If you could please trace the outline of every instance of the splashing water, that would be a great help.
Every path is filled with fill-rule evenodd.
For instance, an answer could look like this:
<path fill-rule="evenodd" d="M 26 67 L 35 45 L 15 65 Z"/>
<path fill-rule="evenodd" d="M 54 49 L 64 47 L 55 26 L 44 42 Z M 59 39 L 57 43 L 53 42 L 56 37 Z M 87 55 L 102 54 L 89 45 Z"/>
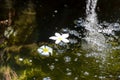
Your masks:
<path fill-rule="evenodd" d="M 105 67 L 107 62 L 107 57 L 109 57 L 112 46 L 112 45 L 107 42 L 108 40 L 109 42 L 109 38 L 111 39 L 112 37 L 110 36 L 114 36 L 115 38 L 116 34 L 115 36 L 115 32 L 120 30 L 120 24 L 118 23 L 110 23 L 104 22 L 100 24 L 98 24 L 98 22 L 97 15 L 95 11 L 97 3 L 98 0 L 87 0 L 86 9 L 86 17 L 84 21 L 84 23 L 83 21 L 80 25 L 84 27 L 86 31 L 85 37 L 81 39 L 83 40 L 82 43 L 82 48 L 89 51 L 88 52 L 86 55 L 86 57 L 95 57 L 96 59 L 100 59 L 100 63 L 102 63 L 98 65 L 100 66 L 99 69 L 101 70 L 100 75 L 102 75 L 98 78 L 103 79 L 105 78 L 102 73 L 104 73 L 105 69 L 106 71 Z M 104 27 L 105 26 L 107 27 Z"/>
<path fill-rule="evenodd" d="M 95 9 L 97 4 L 97 0 L 89 0 L 87 1 L 86 10 L 86 16 L 87 14 L 86 20 L 87 20 L 91 23 L 95 23 L 96 22 L 97 24 L 97 19 Z"/>
<path fill-rule="evenodd" d="M 67 28 L 66 29 L 62 29 L 63 33 L 64 32 L 70 33 L 69 34 L 74 36 L 78 38 L 74 40 L 75 43 L 80 42 L 79 41 L 80 38 L 82 41 L 82 45 L 81 45 L 83 49 L 88 51 L 88 54 L 87 52 L 86 56 L 93 57 L 101 59 L 103 64 L 104 64 L 105 60 L 106 62 L 106 57 L 107 57 L 110 55 L 106 53 L 109 53 L 111 51 L 113 46 L 110 43 L 109 45 L 109 41 L 113 40 L 114 42 L 114 38 L 116 39 L 119 37 L 114 34 L 118 31 L 120 31 L 120 24 L 116 22 L 114 23 L 109 23 L 105 21 L 103 21 L 103 23 L 98 24 L 98 22 L 97 15 L 95 11 L 97 4 L 98 0 L 87 0 L 86 7 L 86 17 L 85 19 L 81 18 L 80 17 L 77 21 L 76 19 L 75 25 L 76 24 L 75 28 L 78 28 L 82 31 L 71 30 Z M 73 43 L 73 40 L 72 38 L 70 41 L 70 43 Z M 115 48 L 114 48 L 112 49 L 117 49 Z M 75 41 L 76 40 L 76 42 Z"/>
<path fill-rule="evenodd" d="M 101 51 L 106 47 L 105 38 L 103 34 L 99 33 L 100 29 L 101 26 L 99 25 L 98 24 L 97 16 L 95 10 L 97 2 L 97 0 L 89 0 L 87 1 L 86 10 L 86 19 L 84 23 L 85 28 L 87 31 L 86 37 L 84 38 L 87 43 L 87 45 L 88 47 L 86 48 L 93 48 L 94 50 Z"/>
<path fill-rule="evenodd" d="M 118 39 L 118 36 L 116 34 L 117 31 L 120 31 L 120 24 L 116 22 L 114 23 L 109 23 L 105 21 L 103 21 L 103 23 L 98 24 L 98 22 L 97 15 L 95 11 L 97 4 L 98 0 L 87 0 L 86 7 L 86 16 L 85 20 L 81 18 L 80 18 L 74 22 L 77 26 L 74 27 L 77 28 L 78 28 L 82 31 L 71 30 L 67 28 L 66 29 L 62 29 L 63 33 L 64 32 L 70 33 L 69 34 L 74 36 L 78 38 L 76 39 L 74 39 L 74 42 L 73 41 L 73 39 L 70 40 L 70 43 L 78 43 L 80 38 L 82 42 L 82 48 L 86 50 L 91 51 L 87 54 L 95 57 L 97 57 L 95 58 L 101 57 L 104 61 L 106 57 L 110 55 L 106 54 L 109 53 L 111 48 L 115 49 L 117 48 L 112 48 L 114 47 L 110 44 L 109 43 L 110 41 L 114 41 L 114 39 Z"/>
<path fill-rule="evenodd" d="M 109 24 L 111 23 L 105 23 L 107 22 L 100 24 L 102 25 L 98 24 L 98 22 L 97 15 L 95 11 L 97 3 L 98 0 L 87 0 L 86 11 L 86 18 L 84 22 L 83 21 L 82 26 L 84 26 L 87 32 L 86 31 L 87 35 L 86 33 L 85 38 L 83 38 L 86 42 L 88 44 L 85 44 L 87 45 L 83 44 L 83 48 L 91 49 L 97 51 L 102 51 L 103 54 L 105 49 L 106 51 L 110 46 L 111 45 L 106 42 L 107 40 L 105 34 L 107 35 L 111 35 L 115 36 L 115 31 L 119 31 L 120 30 L 120 26 L 119 23 L 113 23 Z M 105 29 L 103 25 L 105 25 L 108 24 L 106 28 Z"/>

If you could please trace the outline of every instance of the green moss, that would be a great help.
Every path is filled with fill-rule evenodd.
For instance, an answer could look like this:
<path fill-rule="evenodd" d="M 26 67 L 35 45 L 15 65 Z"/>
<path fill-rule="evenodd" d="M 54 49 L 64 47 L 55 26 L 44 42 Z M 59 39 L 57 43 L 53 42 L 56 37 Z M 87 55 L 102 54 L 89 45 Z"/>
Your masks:
<path fill-rule="evenodd" d="M 29 3 L 27 8 L 24 9 L 21 14 L 20 13 L 18 19 L 15 19 L 13 24 L 11 26 L 14 30 L 14 31 L 10 36 L 8 40 L 7 39 L 8 45 L 11 45 L 9 46 L 14 45 L 26 44 L 34 42 L 36 40 L 37 36 L 36 34 L 38 34 L 34 31 L 36 31 L 36 25 L 37 27 L 36 22 L 36 13 L 34 9 L 34 5 L 31 3 Z"/>
<path fill-rule="evenodd" d="M 24 45 L 7 47 L 8 48 L 4 49 L 7 53 L 7 58 L 9 55 L 9 57 L 6 62 L 7 66 L 8 64 L 11 69 L 15 68 L 14 69 L 15 71 L 18 76 L 18 80 L 33 80 L 34 78 L 37 80 L 41 80 L 45 77 L 49 77 L 53 80 L 74 80 L 75 78 L 79 80 L 101 80 L 99 79 L 108 80 L 116 80 L 120 74 L 120 62 L 119 64 L 120 58 L 118 57 L 120 57 L 119 53 L 120 51 L 119 49 L 110 51 L 108 51 L 106 58 L 107 59 L 103 62 L 101 58 L 92 56 L 87 57 L 86 55 L 90 53 L 89 51 L 83 50 L 81 49 L 79 45 L 75 45 L 71 46 L 72 49 L 67 48 L 61 53 L 59 53 L 58 49 L 63 50 L 65 49 L 61 47 L 63 46 L 54 45 L 56 44 L 41 43 L 37 44 L 33 43 L 33 44 Z M 54 51 L 54 55 L 52 55 L 48 57 L 38 54 L 37 49 L 38 48 L 43 45 L 46 45 L 52 47 Z M 24 60 L 19 60 L 21 58 Z M 2 65 L 1 67 L 3 67 Z"/>

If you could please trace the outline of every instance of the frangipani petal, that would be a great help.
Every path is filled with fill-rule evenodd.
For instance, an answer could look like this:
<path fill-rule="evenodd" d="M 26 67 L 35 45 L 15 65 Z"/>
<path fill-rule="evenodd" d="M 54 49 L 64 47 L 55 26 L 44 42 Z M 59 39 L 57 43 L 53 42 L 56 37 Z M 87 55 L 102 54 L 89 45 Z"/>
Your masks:
<path fill-rule="evenodd" d="M 43 54 L 41 55 L 49 56 L 49 52 L 45 52 L 40 54 Z"/>
<path fill-rule="evenodd" d="M 55 33 L 56 38 L 57 37 L 62 36 L 58 33 Z"/>
<path fill-rule="evenodd" d="M 49 39 L 56 40 L 58 38 L 54 36 L 51 37 L 49 37 Z"/>
<path fill-rule="evenodd" d="M 39 48 L 43 49 L 45 48 L 45 47 L 44 45 Z"/>
<path fill-rule="evenodd" d="M 62 34 L 63 39 L 64 38 L 68 38 L 69 36 L 69 34 Z"/>
<path fill-rule="evenodd" d="M 45 47 L 45 48 L 50 49 L 52 49 L 50 47 L 46 46 Z"/>
<path fill-rule="evenodd" d="M 50 48 L 49 53 L 51 53 L 52 55 L 53 50 L 51 49 Z"/>
<path fill-rule="evenodd" d="M 56 40 L 55 43 L 58 44 L 62 41 L 60 40 Z"/>
<path fill-rule="evenodd" d="M 43 51 L 43 50 L 39 48 L 39 49 L 36 50 L 40 53 L 44 52 Z"/>
<path fill-rule="evenodd" d="M 69 40 L 67 39 L 63 39 L 61 40 L 65 43 L 69 43 Z"/>

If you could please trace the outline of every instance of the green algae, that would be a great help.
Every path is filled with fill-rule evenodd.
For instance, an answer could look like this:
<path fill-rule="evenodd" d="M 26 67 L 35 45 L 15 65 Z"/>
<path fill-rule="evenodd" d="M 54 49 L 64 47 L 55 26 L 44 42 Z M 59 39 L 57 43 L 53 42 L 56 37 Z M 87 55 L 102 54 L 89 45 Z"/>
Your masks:
<path fill-rule="evenodd" d="M 75 78 L 79 80 L 101 80 L 99 79 L 108 80 L 114 80 L 118 79 L 120 67 L 119 60 L 119 52 L 120 50 L 114 50 L 110 53 L 109 54 L 108 52 L 109 56 L 107 56 L 106 60 L 103 64 L 101 59 L 97 58 L 93 57 L 95 56 L 87 57 L 86 58 L 87 51 L 83 50 L 78 46 L 76 45 L 71 48 L 73 49 L 68 49 L 64 51 L 66 52 L 60 53 L 56 50 L 60 48 L 55 49 L 56 45 L 52 44 L 45 43 L 39 43 L 39 45 L 37 45 L 36 43 L 30 44 L 29 44 L 23 45 L 6 47 L 4 50 L 8 53 L 3 56 L 7 55 L 6 56 L 8 57 L 5 63 L 7 64 L 12 71 L 13 68 L 15 72 L 16 72 L 18 80 L 31 80 L 35 79 L 37 80 L 41 80 L 45 77 L 49 77 L 53 80 L 74 80 Z M 54 48 L 54 55 L 52 55 L 48 57 L 38 54 L 37 49 L 38 48 L 44 44 L 48 45 L 46 46 L 52 46 L 50 47 Z M 21 57 L 24 60 L 20 60 Z M 69 58 L 71 59 L 68 59 Z"/>

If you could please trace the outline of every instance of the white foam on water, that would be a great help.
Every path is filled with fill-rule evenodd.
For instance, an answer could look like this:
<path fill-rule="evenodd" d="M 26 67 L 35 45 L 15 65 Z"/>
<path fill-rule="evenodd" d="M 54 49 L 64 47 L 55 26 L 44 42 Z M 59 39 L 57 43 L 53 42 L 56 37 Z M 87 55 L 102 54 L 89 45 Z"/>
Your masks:
<path fill-rule="evenodd" d="M 97 20 L 95 9 L 97 4 L 97 0 L 87 0 L 86 9 L 86 20 L 90 22 L 90 23 L 94 23 L 98 21 Z"/>
<path fill-rule="evenodd" d="M 104 59 L 105 62 L 106 57 L 110 55 L 106 53 L 110 53 L 112 49 L 117 49 L 120 47 L 118 46 L 119 47 L 114 47 L 110 44 L 108 43 L 113 41 L 114 41 L 114 40 L 119 38 L 116 34 L 117 31 L 120 31 L 120 24 L 116 22 L 112 23 L 109 23 L 105 21 L 102 22 L 104 23 L 98 23 L 97 15 L 96 12 L 95 12 L 98 0 L 86 0 L 87 4 L 86 2 L 86 17 L 85 19 L 81 18 L 78 18 L 80 19 L 74 21 L 75 25 L 76 24 L 75 28 L 79 28 L 80 26 L 80 31 L 79 29 L 77 30 L 72 30 L 68 28 L 64 29 L 62 29 L 63 32 L 67 32 L 68 33 L 74 37 L 73 39 L 69 39 L 71 44 L 74 44 L 79 42 L 79 38 L 82 42 L 82 48 L 87 51 L 88 51 L 90 55 L 91 53 L 91 57 L 92 56 L 96 58 L 99 58 Z"/>
<path fill-rule="evenodd" d="M 102 27 L 98 24 L 97 15 L 95 11 L 97 3 L 97 0 L 87 0 L 86 9 L 86 19 L 84 23 L 85 29 L 87 30 L 87 34 L 86 34 L 85 38 L 82 38 L 87 42 L 86 47 L 83 43 L 83 47 L 89 49 L 89 48 L 96 51 L 102 51 L 104 48 L 105 50 L 105 48 L 107 44 L 106 45 L 106 40 L 104 36 L 104 35 L 99 32 L 100 31 L 100 27 Z"/>
<path fill-rule="evenodd" d="M 83 48 L 88 49 L 90 48 L 91 49 L 94 51 L 94 50 L 97 51 L 95 50 L 99 51 L 103 51 L 103 52 L 104 54 L 107 48 L 108 50 L 108 46 L 109 47 L 111 46 L 106 42 L 108 39 L 107 40 L 105 35 L 108 35 L 110 40 L 111 39 L 113 38 L 109 36 L 114 36 L 116 38 L 118 37 L 114 35 L 116 34 L 115 33 L 116 31 L 120 31 L 120 24 L 116 22 L 117 23 L 108 23 L 104 21 L 103 23 L 99 24 L 98 23 L 97 15 L 95 11 L 97 4 L 98 0 L 87 0 L 86 9 L 86 16 L 85 20 L 82 24 L 82 26 L 84 26 L 87 31 L 86 33 L 87 33 L 83 39 L 84 41 L 85 39 L 86 43 L 87 44 L 83 43 Z M 104 27 L 105 26 L 107 27 Z"/>

